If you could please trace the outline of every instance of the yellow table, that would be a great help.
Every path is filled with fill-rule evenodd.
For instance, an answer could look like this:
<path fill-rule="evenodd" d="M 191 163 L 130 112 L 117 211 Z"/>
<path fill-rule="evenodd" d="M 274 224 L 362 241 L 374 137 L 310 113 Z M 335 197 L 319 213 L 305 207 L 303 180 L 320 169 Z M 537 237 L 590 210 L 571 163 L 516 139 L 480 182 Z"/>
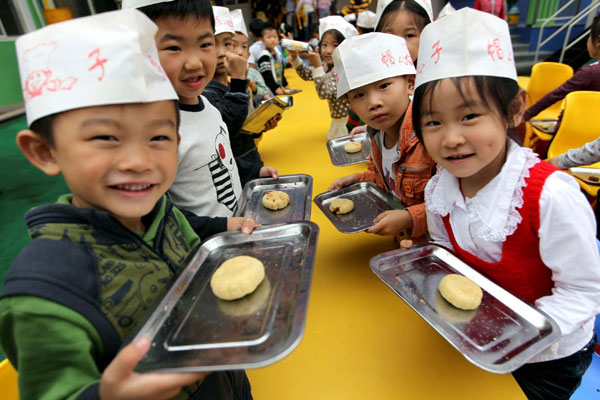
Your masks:
<path fill-rule="evenodd" d="M 340 233 L 313 203 L 311 220 L 319 225 L 320 231 L 304 336 L 298 347 L 283 360 L 268 367 L 248 371 L 255 399 L 315 400 L 356 399 L 364 400 L 407 399 L 469 399 L 504 400 L 525 398 L 511 375 L 499 375 L 486 372 L 471 364 L 375 276 L 369 269 L 369 258 L 394 247 L 391 239 L 363 233 L 350 235 Z M 303 92 L 294 96 L 294 107 L 284 113 L 283 119 L 275 130 L 266 133 L 258 147 L 266 165 L 274 165 L 282 174 L 309 173 L 314 178 L 313 197 L 325 191 L 333 179 L 366 169 L 366 163 L 337 168 L 331 164 L 326 147 L 326 136 L 330 121 L 327 103 L 318 99 L 312 82 L 302 82 L 293 70 L 287 69 L 286 74 L 292 88 L 302 88 Z"/>

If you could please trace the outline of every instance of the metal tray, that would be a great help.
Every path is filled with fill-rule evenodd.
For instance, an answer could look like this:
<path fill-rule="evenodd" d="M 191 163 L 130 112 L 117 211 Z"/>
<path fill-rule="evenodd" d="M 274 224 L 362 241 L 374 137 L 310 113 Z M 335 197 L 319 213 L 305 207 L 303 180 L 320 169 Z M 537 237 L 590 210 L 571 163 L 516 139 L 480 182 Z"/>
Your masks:
<path fill-rule="evenodd" d="M 153 343 L 149 351 L 135 368 L 139 371 L 157 370 L 198 371 L 208 371 L 263 367 L 282 359 L 295 348 L 303 336 L 308 298 L 315 256 L 319 228 L 316 224 L 307 221 L 290 224 L 257 228 L 250 236 L 236 232 L 225 232 L 206 241 L 199 249 L 136 336 L 148 336 Z M 236 301 L 224 301 L 215 297 L 209 285 L 213 272 L 225 260 L 240 255 L 249 255 L 260 259 L 265 265 L 266 278 L 254 293 Z"/>
<path fill-rule="evenodd" d="M 312 190 L 313 180 L 310 175 L 300 174 L 294 175 L 282 175 L 278 179 L 268 178 L 260 178 L 249 181 L 245 186 L 237 209 L 233 216 L 242 217 L 252 217 L 260 224 L 264 225 L 285 223 L 295 221 L 310 220 L 312 200 Z M 270 210 L 265 208 L 262 204 L 262 198 L 264 194 L 274 190 L 278 190 L 286 192 L 290 198 L 290 202 L 288 206 L 280 210 Z"/>
<path fill-rule="evenodd" d="M 472 363 L 485 370 L 496 373 L 508 373 L 515 370 L 560 338 L 560 331 L 555 321 L 538 309 L 522 301 L 486 278 L 459 259 L 447 249 L 433 244 L 415 245 L 410 249 L 395 250 L 373 257 L 370 262 L 372 271 L 454 347 L 458 350 Z M 456 309 L 444 300 L 438 292 L 439 281 L 450 272 L 464 275 L 479 285 L 483 292 L 482 304 L 475 310 L 467 311 Z"/>
<path fill-rule="evenodd" d="M 317 195 L 314 200 L 315 203 L 339 231 L 345 233 L 356 233 L 367 229 L 372 226 L 375 217 L 383 211 L 403 208 L 402 204 L 398 201 L 389 196 L 374 183 L 370 182 L 361 182 L 350 185 L 339 190 L 327 192 Z M 351 199 L 354 203 L 354 210 L 347 214 L 339 215 L 333 214 L 329 209 L 329 205 L 331 201 L 338 198 L 344 198 Z"/>
<path fill-rule="evenodd" d="M 582 167 L 574 167 L 570 169 L 571 173 L 576 177 L 581 180 L 589 184 L 596 185 L 600 185 L 600 168 Z"/>
<path fill-rule="evenodd" d="M 533 125 L 532 126 L 541 131 L 548 134 L 554 134 L 555 132 L 555 128 L 558 121 L 557 119 L 533 119 L 529 122 Z"/>
<path fill-rule="evenodd" d="M 365 162 L 367 157 L 371 152 L 371 142 L 366 132 L 354 135 L 352 141 L 360 142 L 362 144 L 362 148 L 361 152 L 353 153 L 347 153 L 344 149 L 344 145 L 351 140 L 349 136 L 341 137 L 329 140 L 327 143 L 327 147 L 332 164 L 336 166 L 342 166 Z"/>

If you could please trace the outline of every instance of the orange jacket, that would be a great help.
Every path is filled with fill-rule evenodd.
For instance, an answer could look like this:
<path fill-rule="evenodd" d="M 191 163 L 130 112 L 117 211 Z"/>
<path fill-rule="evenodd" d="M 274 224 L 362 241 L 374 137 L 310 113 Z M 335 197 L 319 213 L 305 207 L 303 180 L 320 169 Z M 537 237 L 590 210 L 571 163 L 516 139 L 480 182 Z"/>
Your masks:
<path fill-rule="evenodd" d="M 412 123 L 412 101 L 406 110 L 399 137 L 398 148 L 400 156 L 399 160 L 393 165 L 395 176 L 393 191 L 405 206 L 407 210 L 411 215 L 413 224 L 411 238 L 417 241 L 425 241 L 427 230 L 426 210 L 424 200 L 424 191 L 427 183 L 436 170 L 436 165 L 415 135 Z M 374 182 L 381 188 L 389 192 L 383 177 L 381 146 L 383 146 L 383 134 L 369 127 L 368 132 L 372 139 L 372 145 L 371 158 L 367 172 L 354 174 L 360 182 Z"/>

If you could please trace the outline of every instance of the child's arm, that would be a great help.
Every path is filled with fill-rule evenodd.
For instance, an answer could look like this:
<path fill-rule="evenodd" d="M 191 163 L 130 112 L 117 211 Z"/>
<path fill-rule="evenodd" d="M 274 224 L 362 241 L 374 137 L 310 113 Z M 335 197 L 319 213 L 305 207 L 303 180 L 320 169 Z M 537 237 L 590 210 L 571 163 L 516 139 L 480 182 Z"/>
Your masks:
<path fill-rule="evenodd" d="M 209 83 L 202 94 L 209 100 L 209 102 L 217 108 L 221 114 L 223 120 L 227 126 L 231 140 L 233 141 L 235 137 L 241 133 L 241 129 L 247 117 L 248 113 L 249 97 L 247 93 L 247 89 L 248 81 L 240 79 L 231 79 L 229 91 L 224 94 L 215 87 L 215 84 Z"/>
<path fill-rule="evenodd" d="M 273 93 L 278 94 L 282 94 L 282 90 L 280 86 L 276 81 L 273 75 L 272 67 L 271 63 L 271 59 L 268 55 L 264 55 L 259 58 L 257 63 L 257 67 L 263 78 L 266 84 Z M 279 90 L 280 93 L 276 92 Z"/>
<path fill-rule="evenodd" d="M 336 79 L 334 74 L 326 75 L 322 66 L 320 67 L 314 68 L 312 72 L 315 85 L 319 99 L 326 100 L 337 101 L 337 84 Z"/>
<path fill-rule="evenodd" d="M 303 63 L 299 56 L 298 58 L 297 52 L 291 51 L 292 65 L 296 71 L 299 77 L 304 80 L 307 81 L 313 80 L 312 73 L 310 69 L 306 66 Z"/>

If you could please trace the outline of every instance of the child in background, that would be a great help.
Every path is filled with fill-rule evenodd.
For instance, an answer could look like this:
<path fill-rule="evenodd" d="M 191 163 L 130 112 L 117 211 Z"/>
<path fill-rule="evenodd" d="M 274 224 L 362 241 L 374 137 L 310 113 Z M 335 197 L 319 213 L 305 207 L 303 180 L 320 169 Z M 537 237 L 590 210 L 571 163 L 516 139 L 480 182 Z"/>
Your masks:
<path fill-rule="evenodd" d="M 277 48 L 279 41 L 278 33 L 272 23 L 264 23 L 261 33 L 262 42 L 265 44 L 265 49 L 261 51 L 257 59 L 257 63 L 258 69 L 263 77 L 265 82 L 271 91 L 277 95 L 282 95 L 291 90 L 288 86 L 284 71 L 284 67 L 281 54 Z"/>
<path fill-rule="evenodd" d="M 427 229 L 424 199 L 424 187 L 435 171 L 435 164 L 413 133 L 409 95 L 413 93 L 415 69 L 404 39 L 397 36 L 380 33 L 369 33 L 346 40 L 334 52 L 333 57 L 339 80 L 337 87 L 339 97 L 344 96 L 367 126 L 372 145 L 371 159 L 367 171 L 339 178 L 328 189 L 336 190 L 357 182 L 373 182 L 403 203 L 407 209 L 386 211 L 376 217 L 373 225 L 366 232 L 395 237 L 399 240 L 411 237 L 417 241 L 425 241 Z"/>
<path fill-rule="evenodd" d="M 62 175 L 73 194 L 60 197 L 57 203 L 34 208 L 25 215 L 32 241 L 22 250 L 9 271 L 0 298 L 0 346 L 18 372 L 20 398 L 164 399 L 174 397 L 225 398 L 218 394 L 229 392 L 250 400 L 250 387 L 244 373 L 136 373 L 132 369 L 150 348 L 151 342 L 145 337 L 121 348 L 145 320 L 152 304 L 161 299 L 185 267 L 186 261 L 201 242 L 183 216 L 164 195 L 176 176 L 177 165 L 178 125 L 177 96 L 160 65 L 154 41 L 157 26 L 135 9 L 103 13 L 51 25 L 20 37 L 16 43 L 22 85 L 27 98 L 26 113 L 30 128 L 17 133 L 17 143 L 30 162 L 48 175 Z M 44 67 L 56 86 L 30 86 L 35 81 L 36 65 Z"/>
<path fill-rule="evenodd" d="M 373 32 L 375 28 L 377 20 L 376 14 L 371 11 L 363 11 L 358 14 L 356 23 L 356 27 L 359 33 L 359 34 L 363 34 Z"/>
<path fill-rule="evenodd" d="M 425 191 L 428 229 L 433 240 L 454 250 L 457 255 L 497 284 L 528 303 L 534 304 L 556 321 L 562 335 L 559 341 L 538 354 L 529 362 L 512 373 L 528 399 L 567 399 L 574 392 L 591 361 L 595 346 L 594 319 L 600 308 L 600 262 L 593 211 L 573 178 L 538 158 L 531 150 L 518 146 L 506 133 L 520 123 L 525 106 L 525 93 L 519 89 L 514 62 L 510 55 L 512 47 L 508 23 L 489 14 L 464 8 L 429 25 L 422 32 L 413 108 L 413 123 L 417 134 L 431 156 L 440 166 L 438 172 L 429 182 Z M 493 41 L 496 51 L 489 52 L 489 43 Z"/>
<path fill-rule="evenodd" d="M 179 208 L 188 212 L 186 216 L 196 231 L 202 229 L 203 223 L 194 217 L 200 215 L 222 216 L 221 225 L 232 229 L 240 223 L 237 218 L 232 217 L 242 190 L 242 183 L 260 176 L 269 176 L 277 172 L 268 167 L 234 158 L 227 128 L 219 112 L 201 93 L 214 75 L 217 60 L 215 47 L 213 10 L 208 0 L 177 0 L 173 1 L 155 0 L 130 0 L 124 2 L 123 8 L 141 5 L 140 10 L 150 17 L 158 26 L 159 30 L 155 38 L 162 66 L 178 94 L 181 120 L 180 128 L 181 140 L 179 147 L 177 176 L 168 193 Z"/>
<path fill-rule="evenodd" d="M 545 109 L 558 101 L 561 101 L 569 93 L 575 91 L 600 91 L 600 63 L 597 62 L 580 69 L 568 80 L 559 87 L 547 94 L 526 110 L 523 117 L 524 121 L 528 121 Z M 598 58 L 600 55 L 600 15 L 595 17 L 592 23 L 587 43 L 587 47 L 588 53 L 591 58 Z M 555 133 L 560 126 L 562 115 L 562 111 L 555 129 Z"/>
<path fill-rule="evenodd" d="M 265 49 L 265 45 L 262 41 L 262 29 L 265 23 L 264 21 L 258 18 L 250 20 L 249 26 L 250 34 L 252 38 L 253 42 L 249 49 L 250 55 L 248 59 L 248 63 L 252 66 L 256 65 L 261 52 Z"/>
<path fill-rule="evenodd" d="M 291 52 L 292 64 L 300 77 L 304 80 L 314 80 L 317 93 L 320 99 L 327 100 L 332 120 L 327 136 L 328 140 L 348 135 L 348 131 L 346 127 L 349 105 L 342 99 L 338 99 L 336 85 L 337 75 L 334 68 L 332 54 L 336 48 L 346 39 L 359 34 L 354 27 L 339 16 L 331 16 L 320 19 L 319 28 L 321 41 L 319 47 L 320 56 L 315 52 L 307 52 L 306 56 L 313 68 L 305 67 L 298 56 L 298 52 Z M 325 62 L 325 67 L 321 64 Z"/>

